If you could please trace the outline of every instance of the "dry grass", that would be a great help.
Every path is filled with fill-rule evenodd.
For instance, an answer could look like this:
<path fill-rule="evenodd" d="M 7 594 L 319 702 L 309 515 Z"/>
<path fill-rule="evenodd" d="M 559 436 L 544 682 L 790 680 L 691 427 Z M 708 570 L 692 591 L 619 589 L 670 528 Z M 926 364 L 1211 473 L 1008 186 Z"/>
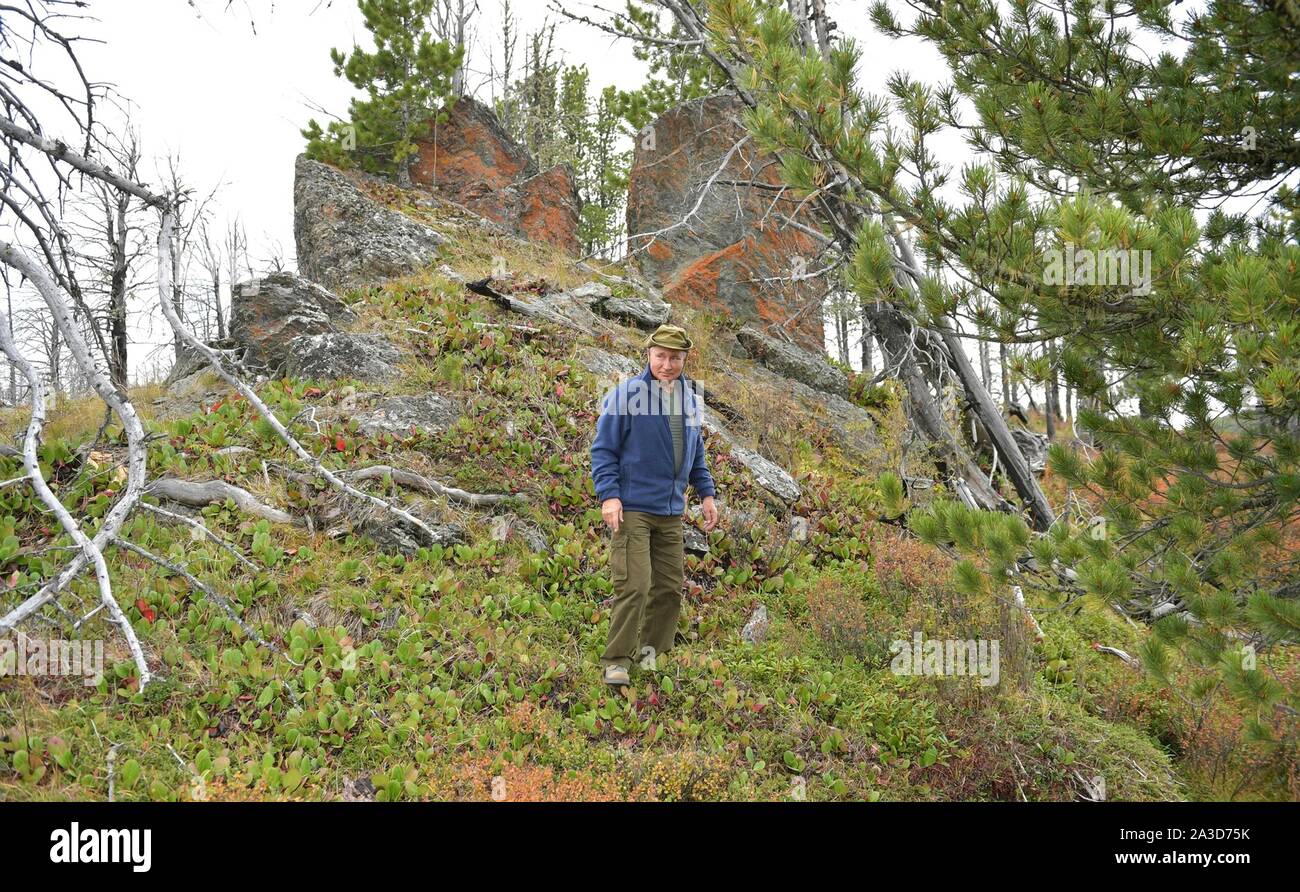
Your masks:
<path fill-rule="evenodd" d="M 45 440 L 61 438 L 76 442 L 93 435 L 105 419 L 105 403 L 96 395 L 85 395 L 73 398 L 66 398 L 47 411 L 46 423 L 43 430 Z M 7 442 L 23 437 L 31 412 L 26 405 L 0 409 L 0 438 Z M 160 382 L 129 388 L 128 395 L 142 417 L 152 417 L 146 409 L 151 401 L 165 392 Z"/>

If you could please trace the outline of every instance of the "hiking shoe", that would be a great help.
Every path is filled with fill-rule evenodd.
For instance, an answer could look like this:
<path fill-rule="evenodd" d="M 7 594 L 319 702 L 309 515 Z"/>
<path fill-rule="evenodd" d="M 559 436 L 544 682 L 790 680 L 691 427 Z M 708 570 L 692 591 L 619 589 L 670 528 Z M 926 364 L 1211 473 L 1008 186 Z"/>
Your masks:
<path fill-rule="evenodd" d="M 628 670 L 620 665 L 614 664 L 605 667 L 603 679 L 605 683 L 613 685 L 623 685 L 625 686 L 630 684 Z"/>

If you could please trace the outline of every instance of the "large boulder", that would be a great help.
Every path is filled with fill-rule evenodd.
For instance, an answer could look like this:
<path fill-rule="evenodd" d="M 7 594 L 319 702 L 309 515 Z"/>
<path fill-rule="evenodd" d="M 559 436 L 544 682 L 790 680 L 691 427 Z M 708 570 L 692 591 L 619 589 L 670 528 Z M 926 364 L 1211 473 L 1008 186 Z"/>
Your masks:
<path fill-rule="evenodd" d="M 560 164 L 542 172 L 527 150 L 512 139 L 491 109 L 469 96 L 457 99 L 446 122 L 434 124 L 428 137 L 416 141 L 417 153 L 411 169 L 412 182 L 442 195 L 526 240 L 550 244 L 576 257 L 580 252 L 578 233 L 580 202 L 572 169 Z"/>
<path fill-rule="evenodd" d="M 530 241 L 549 244 L 575 257 L 582 253 L 578 235 L 581 207 L 581 202 L 572 168 L 561 163 L 519 184 L 519 218 L 514 227 L 520 236 Z"/>
<path fill-rule="evenodd" d="M 295 164 L 294 207 L 294 233 L 299 269 L 304 276 L 332 290 L 340 291 L 404 276 L 435 264 L 444 237 L 435 230 L 373 200 L 343 172 L 311 159 L 299 154 Z"/>
<path fill-rule="evenodd" d="M 539 172 L 536 164 L 527 151 L 510 137 L 493 111 L 473 98 L 461 97 L 454 103 L 445 122 L 433 124 L 428 138 L 416 142 L 418 151 L 410 171 L 413 183 L 434 189 L 453 197 L 459 196 L 470 200 L 460 202 L 474 209 L 479 196 L 501 191 L 521 180 L 534 176 Z"/>
<path fill-rule="evenodd" d="M 621 354 L 615 354 L 590 345 L 580 345 L 577 350 L 576 357 L 580 363 L 599 379 L 610 382 L 611 386 L 621 379 L 639 374 L 643 369 L 637 362 Z"/>
<path fill-rule="evenodd" d="M 229 338 L 208 345 L 223 350 L 239 371 L 322 379 L 353 378 L 364 380 L 393 380 L 399 375 L 398 366 L 404 355 L 381 335 L 346 332 L 339 327 L 354 324 L 357 316 L 330 291 L 291 272 L 278 272 L 237 284 L 233 289 Z M 183 351 L 167 380 L 170 389 L 179 390 L 180 383 L 202 375 L 208 361 L 194 350 Z"/>
<path fill-rule="evenodd" d="M 401 375 L 399 365 L 403 357 L 402 352 L 381 336 L 370 334 L 356 334 L 339 331 L 328 331 L 318 334 L 302 335 L 289 342 L 285 370 L 288 377 L 327 380 L 350 378 L 374 381 L 394 381 Z"/>
<path fill-rule="evenodd" d="M 279 370 L 287 359 L 289 342 L 300 335 L 317 334 L 335 329 L 336 323 L 346 325 L 356 320 L 355 314 L 338 298 L 328 290 L 292 272 L 278 272 L 237 284 L 232 290 L 229 332 L 232 340 L 245 347 L 243 359 L 246 364 L 263 366 L 272 371 Z"/>
<path fill-rule="evenodd" d="M 637 139 L 630 173 L 627 212 L 628 247 L 635 264 L 652 283 L 661 287 L 668 303 L 707 308 L 733 318 L 790 326 L 791 335 L 810 349 L 821 349 L 823 332 L 819 305 L 826 287 L 819 279 L 792 281 L 798 274 L 815 270 L 818 246 L 810 235 L 785 223 L 782 216 L 808 224 L 795 199 L 782 193 L 774 159 L 757 151 L 739 119 L 743 105 L 730 94 L 718 94 L 682 104 L 661 116 Z M 739 184 L 757 182 L 757 188 Z"/>
<path fill-rule="evenodd" d="M 384 434 L 401 437 L 410 436 L 414 430 L 427 435 L 441 434 L 454 426 L 461 414 L 460 406 L 450 398 L 434 392 L 417 394 L 389 396 L 381 399 L 371 408 L 354 415 L 361 430 L 369 436 L 377 436 Z"/>
<path fill-rule="evenodd" d="M 207 346 L 221 352 L 224 362 L 235 372 L 274 375 L 284 372 L 290 355 L 290 344 L 299 337 L 338 331 L 338 326 L 349 326 L 358 318 L 347 305 L 327 289 L 293 272 L 281 271 L 237 283 L 232 289 L 228 337 L 207 342 Z M 164 382 L 171 390 L 178 390 L 178 383 L 210 369 L 207 357 L 186 345 Z"/>
<path fill-rule="evenodd" d="M 768 368 L 782 375 L 799 381 L 815 389 L 847 398 L 849 392 L 847 376 L 824 359 L 821 354 L 775 339 L 750 326 L 745 326 L 736 332 L 736 337 L 749 355 Z"/>
<path fill-rule="evenodd" d="M 631 296 L 608 296 L 596 308 L 598 312 L 608 318 L 633 325 L 643 330 L 652 331 L 668 321 L 672 306 L 654 295 L 642 293 Z"/>

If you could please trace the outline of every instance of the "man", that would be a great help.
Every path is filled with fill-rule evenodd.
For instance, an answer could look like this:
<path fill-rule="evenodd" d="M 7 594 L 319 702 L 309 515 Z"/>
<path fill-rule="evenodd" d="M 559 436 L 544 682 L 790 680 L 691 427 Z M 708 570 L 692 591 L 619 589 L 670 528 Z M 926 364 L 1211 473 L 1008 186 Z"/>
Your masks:
<path fill-rule="evenodd" d="M 605 683 L 626 686 L 634 658 L 652 669 L 656 657 L 672 648 L 680 611 L 684 569 L 683 522 L 687 481 L 701 497 L 706 531 L 717 525 L 716 487 L 707 467 L 695 384 L 682 372 L 691 341 L 682 327 L 663 324 L 642 343 L 648 348 L 647 366 L 640 375 L 621 382 L 604 397 L 591 452 L 592 475 L 603 518 L 612 531 L 608 556 L 615 595 L 605 652 L 601 655 Z"/>

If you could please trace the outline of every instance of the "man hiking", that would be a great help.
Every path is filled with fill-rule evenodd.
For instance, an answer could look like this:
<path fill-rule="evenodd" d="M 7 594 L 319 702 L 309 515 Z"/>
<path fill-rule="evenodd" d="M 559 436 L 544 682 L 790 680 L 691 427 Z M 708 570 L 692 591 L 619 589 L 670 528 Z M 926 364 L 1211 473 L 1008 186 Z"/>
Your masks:
<path fill-rule="evenodd" d="M 605 523 L 610 527 L 609 564 L 615 594 L 606 647 L 600 659 L 606 684 L 629 685 L 629 670 L 634 659 L 653 669 L 655 658 L 672 648 L 680 611 L 684 571 L 683 520 L 686 507 L 685 488 L 688 481 L 701 497 L 705 531 L 717 525 L 716 488 L 707 466 L 695 385 L 682 371 L 692 342 L 680 326 L 662 325 L 642 343 L 648 350 L 647 365 L 640 375 L 619 383 L 604 396 L 591 449 L 592 476 Z"/>

